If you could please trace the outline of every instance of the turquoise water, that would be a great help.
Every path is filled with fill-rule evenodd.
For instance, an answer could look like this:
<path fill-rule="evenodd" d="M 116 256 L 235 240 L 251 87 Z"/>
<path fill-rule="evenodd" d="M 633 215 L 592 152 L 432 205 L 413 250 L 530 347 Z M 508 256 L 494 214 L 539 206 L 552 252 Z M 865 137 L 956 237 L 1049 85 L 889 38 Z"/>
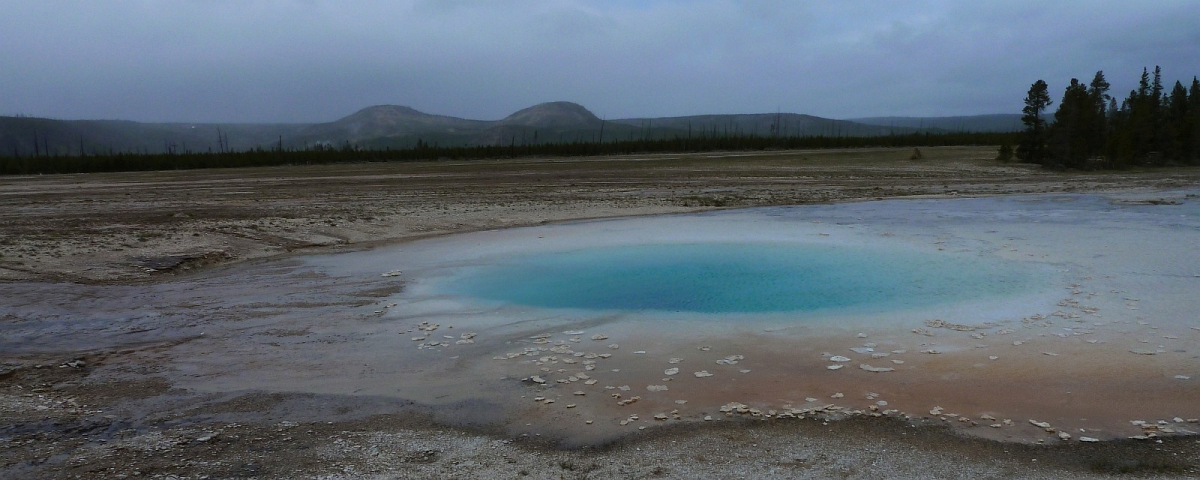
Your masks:
<path fill-rule="evenodd" d="M 623 246 L 521 256 L 497 264 L 473 269 L 449 284 L 451 293 L 526 306 L 599 310 L 640 310 L 715 313 L 756 313 L 842 309 L 888 309 L 926 306 L 941 303 L 1014 294 L 1029 290 L 1037 279 L 1021 265 L 975 258 L 888 249 L 799 244 L 704 244 Z"/>

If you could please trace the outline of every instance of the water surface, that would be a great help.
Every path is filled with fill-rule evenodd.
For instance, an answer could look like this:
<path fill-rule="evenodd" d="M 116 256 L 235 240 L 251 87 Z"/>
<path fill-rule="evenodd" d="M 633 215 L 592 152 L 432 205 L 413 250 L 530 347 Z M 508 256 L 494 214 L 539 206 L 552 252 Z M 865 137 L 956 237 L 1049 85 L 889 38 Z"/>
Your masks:
<path fill-rule="evenodd" d="M 1025 292 L 1035 280 L 1027 268 L 974 257 L 935 254 L 889 248 L 797 243 L 699 243 L 618 246 L 519 256 L 489 266 L 473 269 L 450 285 L 450 292 L 526 306 L 599 310 L 641 310 L 716 313 L 751 313 L 853 309 L 875 310 L 917 307 L 949 302 Z"/>

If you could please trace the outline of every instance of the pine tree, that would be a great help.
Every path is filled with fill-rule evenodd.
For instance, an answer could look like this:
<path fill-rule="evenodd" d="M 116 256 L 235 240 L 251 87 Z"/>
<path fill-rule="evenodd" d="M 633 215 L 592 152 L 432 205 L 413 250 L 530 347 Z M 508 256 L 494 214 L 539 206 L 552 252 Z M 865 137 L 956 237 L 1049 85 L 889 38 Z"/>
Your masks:
<path fill-rule="evenodd" d="M 1189 90 L 1188 101 L 1188 115 L 1182 130 L 1186 131 L 1185 138 L 1185 142 L 1181 156 L 1181 160 L 1190 164 L 1196 164 L 1200 163 L 1200 80 L 1195 76 Z"/>
<path fill-rule="evenodd" d="M 1138 87 L 1135 91 L 1131 91 L 1121 109 L 1127 111 L 1125 122 L 1122 126 L 1125 130 L 1120 153 L 1121 157 L 1127 162 L 1148 163 L 1152 158 L 1151 152 L 1155 152 L 1155 142 L 1156 126 L 1160 101 L 1153 94 L 1148 70 L 1144 68 Z"/>
<path fill-rule="evenodd" d="M 1049 141 L 1050 155 L 1049 163 L 1058 166 L 1072 168 L 1083 168 L 1091 153 L 1091 130 L 1095 109 L 1095 105 L 1087 89 L 1078 80 L 1072 78 L 1054 115 L 1055 123 L 1050 129 Z"/>
<path fill-rule="evenodd" d="M 1150 114 L 1152 131 L 1150 149 L 1157 154 L 1151 160 L 1153 164 L 1160 165 L 1164 163 L 1169 152 L 1170 136 L 1168 131 L 1165 112 L 1167 100 L 1161 78 L 1161 67 L 1156 66 L 1153 76 L 1150 98 L 1146 100 Z"/>
<path fill-rule="evenodd" d="M 1018 158 L 1025 162 L 1043 164 L 1047 161 L 1046 136 L 1046 123 L 1042 116 L 1042 112 L 1053 103 L 1050 98 L 1047 84 L 1040 79 L 1033 83 L 1024 101 L 1022 121 L 1026 128 L 1016 152 Z"/>
<path fill-rule="evenodd" d="M 1014 154 L 1013 149 L 1008 143 L 1004 143 L 1000 145 L 998 152 L 997 160 L 1001 162 L 1007 162 L 1012 160 Z"/>
<path fill-rule="evenodd" d="M 1186 155 L 1189 141 L 1189 101 L 1187 89 L 1183 87 L 1182 83 L 1177 81 L 1168 97 L 1166 108 L 1165 134 L 1168 138 L 1164 150 L 1164 155 L 1171 160 L 1183 160 Z"/>
<path fill-rule="evenodd" d="M 1088 96 L 1092 103 L 1087 122 L 1088 154 L 1089 158 L 1105 155 L 1109 134 L 1109 118 L 1116 109 L 1114 100 L 1108 93 L 1110 86 L 1102 71 L 1097 71 L 1089 86 Z"/>

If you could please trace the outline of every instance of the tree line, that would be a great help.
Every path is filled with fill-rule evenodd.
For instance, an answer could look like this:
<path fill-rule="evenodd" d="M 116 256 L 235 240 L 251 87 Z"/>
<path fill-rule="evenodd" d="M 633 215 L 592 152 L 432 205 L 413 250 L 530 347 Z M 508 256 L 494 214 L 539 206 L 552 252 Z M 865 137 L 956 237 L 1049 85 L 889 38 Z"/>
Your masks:
<path fill-rule="evenodd" d="M 917 133 L 880 136 L 764 136 L 715 132 L 710 135 L 635 140 L 579 141 L 517 145 L 515 140 L 508 145 L 442 146 L 419 140 L 412 148 L 365 149 L 348 143 L 338 146 L 319 145 L 302 148 L 285 148 L 281 143 L 275 148 L 256 148 L 243 151 L 143 153 L 117 152 L 71 156 L 0 157 L 0 174 L 10 175 L 163 170 L 396 161 L 476 160 L 524 157 L 558 157 L 658 153 L 883 147 L 919 147 L 1009 144 L 1017 140 L 1019 133 Z"/>
<path fill-rule="evenodd" d="M 1022 121 L 1025 127 L 1014 154 L 1021 160 L 1053 168 L 1087 169 L 1126 168 L 1134 166 L 1193 165 L 1200 164 L 1200 80 L 1193 76 L 1190 88 L 1177 80 L 1168 93 L 1164 87 L 1160 68 L 1156 67 L 1152 74 L 1144 68 L 1137 87 L 1121 102 L 1109 94 L 1110 85 L 1100 70 L 1086 86 L 1077 79 L 1071 79 L 1051 120 L 1043 116 L 1046 109 L 1053 104 L 1046 83 L 1041 79 L 1033 83 L 1024 101 Z M 1007 155 L 1002 146 L 1001 157 Z"/>

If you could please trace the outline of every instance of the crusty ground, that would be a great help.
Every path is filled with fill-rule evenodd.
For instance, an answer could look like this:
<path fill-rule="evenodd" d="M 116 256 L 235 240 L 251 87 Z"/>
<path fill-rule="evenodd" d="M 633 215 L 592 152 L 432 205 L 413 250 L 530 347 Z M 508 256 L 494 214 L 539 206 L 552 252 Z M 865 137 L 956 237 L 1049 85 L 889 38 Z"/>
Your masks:
<path fill-rule="evenodd" d="M 1027 165 L 996 163 L 991 147 L 925 148 L 923 160 L 910 161 L 911 149 L 868 149 L 451 162 L 383 163 L 212 170 L 0 177 L 0 280 L 130 281 L 206 265 L 337 247 L 359 247 L 437 235 L 578 219 L 693 211 L 718 208 L 803 204 L 928 195 L 981 195 L 1193 186 L 1200 177 L 1200 170 L 1188 168 L 1096 173 L 1052 173 Z"/>
<path fill-rule="evenodd" d="M 0 178 L 0 281 L 22 282 L 146 283 L 215 265 L 248 260 L 371 246 L 437 235 L 566 220 L 754 206 L 816 203 L 913 196 L 976 195 L 1195 187 L 1200 169 L 1178 168 L 1096 173 L 1047 172 L 1028 165 L 995 163 L 995 147 L 923 148 L 923 160 L 910 161 L 911 149 L 874 149 L 451 162 L 391 163 Z M 238 477 L 415 478 L 807 477 L 818 478 L 938 477 L 942 478 L 1083 477 L 1130 473 L 1152 476 L 1200 475 L 1200 442 L 1190 437 L 1092 444 L 1024 445 L 963 438 L 946 429 L 892 420 L 735 422 L 651 428 L 611 444 L 568 450 L 534 437 L 506 437 L 484 426 L 448 425 L 435 410 L 368 399 L 331 399 L 246 392 L 214 397 L 183 391 L 154 376 L 155 365 L 125 365 L 126 376 L 96 373 L 99 366 L 120 364 L 135 351 L 162 347 L 149 344 L 118 351 L 64 351 L 0 356 L 0 478 Z"/>

